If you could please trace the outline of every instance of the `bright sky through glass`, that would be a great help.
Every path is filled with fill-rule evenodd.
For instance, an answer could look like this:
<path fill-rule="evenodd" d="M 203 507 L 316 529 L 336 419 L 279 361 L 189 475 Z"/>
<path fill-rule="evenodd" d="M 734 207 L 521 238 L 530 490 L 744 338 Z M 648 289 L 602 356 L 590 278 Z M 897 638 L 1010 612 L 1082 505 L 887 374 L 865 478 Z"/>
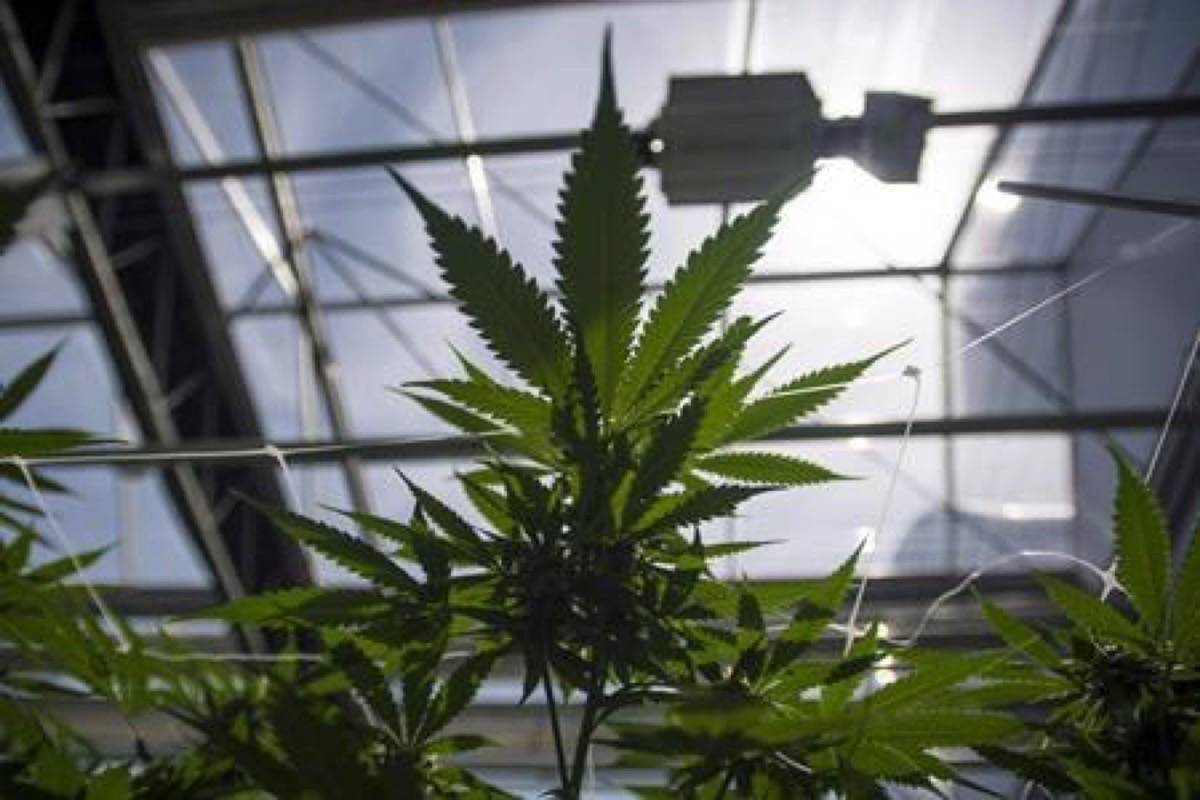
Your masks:
<path fill-rule="evenodd" d="M 861 0 L 759 0 L 752 25 L 745 0 L 567 4 L 270 33 L 255 38 L 286 153 L 295 155 L 573 131 L 587 124 L 593 104 L 603 30 L 612 25 L 618 94 L 631 124 L 640 129 L 654 122 L 673 74 L 805 71 L 830 118 L 858 113 L 868 89 L 930 96 L 937 111 L 1005 107 L 1018 103 L 1060 5 L 1059 0 L 986 2 Z M 293 175 L 313 279 L 342 382 L 353 436 L 402 437 L 446 430 L 415 405 L 385 388 L 456 369 L 452 346 L 489 369 L 496 364 L 451 305 L 412 301 L 444 292 L 417 216 L 380 166 Z M 876 572 L 932 572 L 965 567 L 1032 540 L 1046 548 L 1068 543 L 1077 518 L 1069 436 L 1007 436 L 914 439 L 898 484 L 889 529 L 876 545 Z M 1059 275 L 1049 271 L 980 278 L 888 277 L 759 284 L 740 296 L 734 313 L 782 313 L 751 350 L 753 363 L 788 345 L 776 377 L 908 342 L 879 372 L 935 363 L 982 332 L 1058 289 Z M 941 262 L 996 131 L 988 127 L 932 130 L 916 185 L 885 185 L 846 159 L 824 161 L 810 189 L 790 204 L 755 276 L 935 266 Z M 267 437 L 278 441 L 332 436 L 315 388 L 290 290 L 278 267 L 282 238 L 264 178 L 188 183 L 186 196 Z M 758 499 L 736 523 L 706 531 L 709 536 L 785 540 L 777 549 L 743 558 L 728 568 L 769 577 L 820 572 L 843 558 L 849 543 L 872 525 L 899 445 L 895 438 L 858 437 L 852 440 L 786 446 L 862 480 Z M 1062 40 L 1034 98 L 1039 102 L 1168 94 L 1196 46 L 1188 0 L 1087 5 Z M 552 222 L 567 154 L 546 153 L 404 165 L 403 173 L 442 206 L 474 223 L 483 211 L 500 240 L 544 286 L 552 282 Z M 151 50 L 144 59 L 177 163 L 190 165 L 259 158 L 232 41 L 208 41 Z M 918 416 L 1057 411 L 1054 396 L 1066 391 L 1065 314 L 1057 308 L 1030 320 L 944 374 L 929 374 L 917 406 Z M 1013 200 L 985 182 L 954 259 L 955 266 L 1037 265 L 1063 256 L 1088 219 L 1084 213 Z M 1144 129 L 1140 123 L 1016 128 L 992 174 L 1106 186 Z M 59 258 L 25 243 L 8 255 L 0 272 L 0 314 L 85 310 L 85 300 Z M 662 282 L 718 223 L 721 208 L 666 206 L 655 170 L 643 173 L 652 220 L 651 281 Z M 863 385 L 823 412 L 824 421 L 902 420 L 912 397 L 906 382 Z M 339 467 L 294 469 L 306 510 L 349 503 Z M 376 510 L 404 514 L 409 499 L 387 464 L 370 464 L 366 477 Z M 194 563 L 169 556 L 125 562 L 122 575 L 194 579 Z M 107 375 L 107 360 L 88 325 L 83 346 L 70 334 L 72 357 Z M 404 469 L 454 495 L 449 473 L 463 464 L 423 462 Z M 0 156 L 25 152 L 9 113 L 0 113 Z M 45 407 L 33 421 L 61 422 L 70 409 Z M 944 510 L 951 491 L 962 513 L 953 528 Z M 319 563 L 322 578 L 341 581 L 347 576 Z M 15 348 L 0 363 L 11 373 Z M 112 413 L 97 428 L 113 431 Z"/>

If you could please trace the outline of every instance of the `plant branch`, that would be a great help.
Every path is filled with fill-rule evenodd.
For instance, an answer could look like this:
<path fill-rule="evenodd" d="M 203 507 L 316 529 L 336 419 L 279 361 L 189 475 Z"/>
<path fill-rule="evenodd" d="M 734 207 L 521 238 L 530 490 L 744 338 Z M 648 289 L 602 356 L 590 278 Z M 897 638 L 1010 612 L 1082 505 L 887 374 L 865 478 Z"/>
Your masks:
<path fill-rule="evenodd" d="M 571 772 L 570 797 L 577 798 L 581 796 L 582 786 L 591 744 L 591 738 L 596 726 L 596 716 L 603 698 L 604 678 L 607 671 L 607 659 L 601 659 L 596 665 L 588 689 L 574 753 Z"/>

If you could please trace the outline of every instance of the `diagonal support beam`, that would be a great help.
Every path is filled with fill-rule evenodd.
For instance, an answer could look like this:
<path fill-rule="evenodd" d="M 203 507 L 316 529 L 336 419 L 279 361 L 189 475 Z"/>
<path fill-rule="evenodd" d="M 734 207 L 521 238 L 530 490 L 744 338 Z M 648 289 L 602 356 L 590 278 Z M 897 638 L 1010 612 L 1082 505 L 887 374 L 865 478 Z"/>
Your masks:
<path fill-rule="evenodd" d="M 155 446 L 177 447 L 181 441 L 165 393 L 127 302 L 96 217 L 84 193 L 69 183 L 73 161 L 64 140 L 47 112 L 36 68 L 11 5 L 6 2 L 0 5 L 0 27 L 4 40 L 0 53 L 0 66 L 25 131 L 34 147 L 44 155 L 56 177 L 71 225 L 75 262 L 93 304 L 96 317 L 106 339 L 129 400 L 147 439 Z M 222 594 L 231 598 L 242 597 L 247 588 L 225 543 L 195 466 L 181 463 L 172 465 L 165 473 L 185 522 L 195 537 Z M 260 637 L 248 632 L 244 641 L 253 649 L 263 649 Z"/>
<path fill-rule="evenodd" d="M 300 313 L 300 319 L 333 433 L 338 438 L 348 437 L 350 427 L 341 390 L 339 376 L 329 343 L 329 337 L 320 308 L 312 290 L 312 267 L 305 248 L 307 237 L 290 175 L 276 172 L 268 182 L 269 196 L 284 233 L 282 252 L 284 260 L 291 267 L 295 291 L 294 297 Z M 284 154 L 284 144 L 276 121 L 268 85 L 254 40 L 241 36 L 236 43 L 238 72 L 252 113 L 252 124 L 259 150 L 269 158 Z M 366 512 L 371 509 L 362 465 L 357 458 L 351 457 L 344 462 L 351 501 L 357 511 Z"/>

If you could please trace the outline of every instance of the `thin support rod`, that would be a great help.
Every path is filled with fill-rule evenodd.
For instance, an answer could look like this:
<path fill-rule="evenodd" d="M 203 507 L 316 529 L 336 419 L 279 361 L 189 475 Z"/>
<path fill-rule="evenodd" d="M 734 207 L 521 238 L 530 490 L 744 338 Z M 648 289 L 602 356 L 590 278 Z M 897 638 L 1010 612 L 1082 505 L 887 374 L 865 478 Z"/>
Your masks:
<path fill-rule="evenodd" d="M 1200 203 L 1183 199 L 1167 198 L 1113 191 L 1103 191 L 1080 188 L 1065 187 L 1018 181 L 1000 181 L 998 187 L 999 191 L 1021 196 L 1059 202 L 1151 213 L 1200 220 Z"/>
<path fill-rule="evenodd" d="M 746 281 L 747 286 L 777 286 L 798 285 L 815 282 L 877 279 L 938 277 L 942 269 L 937 266 L 908 268 L 893 267 L 858 269 L 764 272 L 752 274 Z M 449 295 L 434 293 L 421 283 L 422 296 L 404 295 L 374 296 L 368 303 L 357 299 L 331 300 L 322 303 L 322 309 L 328 312 L 363 311 L 446 305 L 455 305 L 458 301 Z M 1018 275 L 1050 275 L 1061 266 L 1058 262 L 1022 262 L 992 267 L 962 268 L 954 270 L 949 277 L 1003 278 Z M 294 309 L 290 304 L 276 302 L 253 305 L 243 303 L 229 312 L 230 317 L 267 316 L 292 313 Z M 380 265 L 395 269 L 375 256 L 360 249 L 355 252 L 346 247 L 350 243 L 332 238 L 326 232 L 314 232 L 310 238 L 324 245 L 340 250 L 366 267 L 368 257 Z M 649 293 L 661 291 L 665 285 L 661 283 L 650 283 L 645 290 Z M 557 291 L 549 286 L 546 291 L 553 297 L 557 297 Z M 36 321 L 37 317 L 22 317 L 27 321 Z M 0 330 L 7 324 L 0 320 Z M 415 278 L 409 282 L 415 285 Z"/>
<path fill-rule="evenodd" d="M 229 439 L 182 442 L 175 446 L 97 447 L 66 455 L 28 460 L 31 465 L 62 467 L 131 464 L 150 467 L 184 463 L 253 464 L 275 462 L 277 451 L 284 453 L 289 463 L 323 463 L 340 461 L 351 454 L 367 461 L 412 461 L 469 458 L 484 454 L 483 438 L 453 434 L 402 438 L 358 438 L 349 440 L 276 442 L 272 445 L 258 440 Z M 913 420 L 911 436 L 940 436 L 953 435 L 1134 430 L 1160 430 L 1167 417 L 1167 409 L 1136 409 L 1106 412 L 1079 412 L 1072 414 L 1013 414 Z M 766 438 L 769 442 L 791 442 L 847 439 L 858 437 L 898 437 L 905 434 L 906 421 L 892 420 L 866 423 L 827 423 L 789 427 Z M 1200 414 L 1180 410 L 1172 423 L 1175 429 L 1200 427 Z"/>
<path fill-rule="evenodd" d="M 295 298 L 322 396 L 334 435 L 339 438 L 348 436 L 350 427 L 336 367 L 322 313 L 312 290 L 312 269 L 303 246 L 306 236 L 291 178 L 285 174 L 276 174 L 268 185 L 270 198 L 284 232 L 283 259 L 291 267 L 295 289 Z M 260 150 L 269 156 L 283 152 L 283 141 L 276 122 L 269 90 L 254 40 L 241 36 L 236 45 L 238 72 L 252 112 L 253 128 Z M 370 504 L 363 468 L 356 458 L 348 457 L 345 462 L 347 483 L 352 504 L 360 512 L 370 511 Z"/>
<path fill-rule="evenodd" d="M 287 172 L 299 172 L 462 159 L 475 155 L 480 157 L 564 152 L 575 149 L 581 143 L 578 132 L 553 132 L 539 135 L 482 139 L 472 142 L 436 142 L 428 144 L 245 159 L 228 160 L 218 164 L 197 165 L 163 170 L 146 169 L 110 170 L 82 174 L 78 181 L 87 193 L 97 195 L 139 192 L 160 179 L 190 181 L 199 181 Z M 1101 121 L 1142 120 L 1200 117 L 1200 95 L 1114 102 L 1060 104 L 936 113 L 932 116 L 931 127 L 966 127 L 1037 124 L 1076 124 Z M 634 133 L 646 163 L 650 163 L 652 131 Z M 847 121 L 834 121 L 833 126 L 852 124 Z"/>

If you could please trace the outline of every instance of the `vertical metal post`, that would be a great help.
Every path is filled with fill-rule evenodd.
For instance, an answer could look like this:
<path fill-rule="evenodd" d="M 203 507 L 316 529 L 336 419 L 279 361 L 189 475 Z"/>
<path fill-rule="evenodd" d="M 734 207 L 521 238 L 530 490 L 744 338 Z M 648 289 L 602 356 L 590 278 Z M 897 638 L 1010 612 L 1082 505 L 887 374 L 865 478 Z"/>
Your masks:
<path fill-rule="evenodd" d="M 290 175 L 281 172 L 272 174 L 268 185 L 270 198 L 283 230 L 282 250 L 284 261 L 291 266 L 303 334 L 309 346 L 313 366 L 334 435 L 340 438 L 349 435 L 349 424 L 341 391 L 338 370 L 331 351 L 328 334 L 312 286 L 312 268 L 304 248 L 306 235 Z M 285 148 L 276 122 L 269 90 L 254 41 L 247 37 L 239 37 L 235 46 L 239 73 L 251 109 L 253 128 L 260 150 L 268 157 L 280 156 Z M 346 475 L 352 504 L 358 511 L 370 511 L 370 504 L 361 461 L 351 457 L 346 460 Z"/>

